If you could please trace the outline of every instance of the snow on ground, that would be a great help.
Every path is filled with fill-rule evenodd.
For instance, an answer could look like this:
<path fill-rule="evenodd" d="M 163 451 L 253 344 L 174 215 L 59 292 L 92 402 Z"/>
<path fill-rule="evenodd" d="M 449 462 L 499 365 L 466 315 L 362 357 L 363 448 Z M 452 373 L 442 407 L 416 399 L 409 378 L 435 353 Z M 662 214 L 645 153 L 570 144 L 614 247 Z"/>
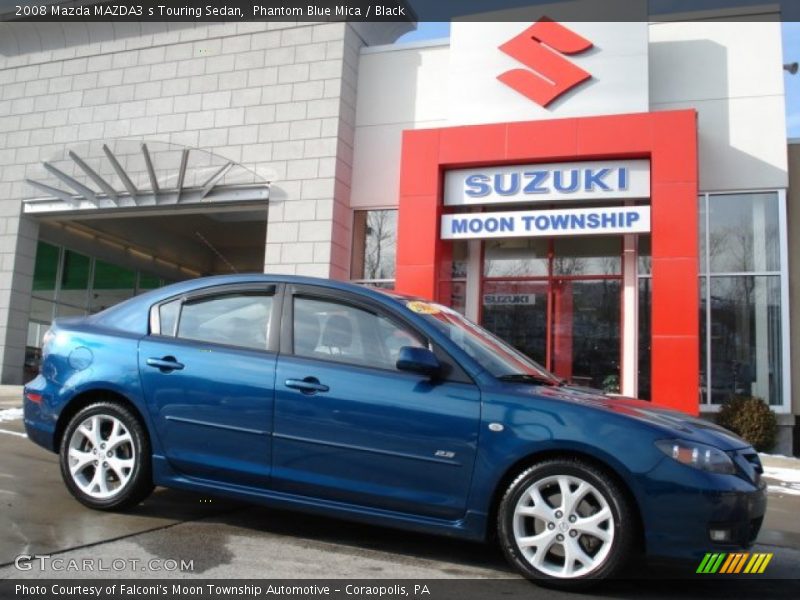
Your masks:
<path fill-rule="evenodd" d="M 23 410 L 20 408 L 12 408 L 8 409 L 4 409 L 0 410 L 0 423 L 5 422 L 18 420 L 22 419 L 23 415 Z"/>
<path fill-rule="evenodd" d="M 8 409 L 4 409 L 0 410 L 0 423 L 21 420 L 23 417 L 23 410 L 20 408 L 12 408 Z M 5 429 L 0 429 L 0 433 L 20 437 L 27 437 L 27 434 L 14 431 L 10 431 Z"/>
<path fill-rule="evenodd" d="M 762 462 L 764 465 L 764 470 L 763 477 L 767 479 L 769 493 L 800 496 L 800 459 L 778 455 L 761 454 Z"/>

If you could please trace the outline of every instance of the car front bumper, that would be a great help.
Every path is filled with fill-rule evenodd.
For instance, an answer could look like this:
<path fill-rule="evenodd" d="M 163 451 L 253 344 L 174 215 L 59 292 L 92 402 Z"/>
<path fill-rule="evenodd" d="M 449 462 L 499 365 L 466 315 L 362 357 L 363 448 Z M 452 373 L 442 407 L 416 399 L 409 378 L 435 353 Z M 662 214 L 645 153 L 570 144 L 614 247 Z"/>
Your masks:
<path fill-rule="evenodd" d="M 656 558 L 700 560 L 707 552 L 738 551 L 749 547 L 756 541 L 766 512 L 767 503 L 766 484 L 758 478 L 749 479 L 743 475 L 725 475 L 703 472 L 668 459 L 660 464 L 648 478 L 646 499 L 641 503 L 647 556 Z M 712 539 L 712 531 L 728 532 L 724 540 Z"/>

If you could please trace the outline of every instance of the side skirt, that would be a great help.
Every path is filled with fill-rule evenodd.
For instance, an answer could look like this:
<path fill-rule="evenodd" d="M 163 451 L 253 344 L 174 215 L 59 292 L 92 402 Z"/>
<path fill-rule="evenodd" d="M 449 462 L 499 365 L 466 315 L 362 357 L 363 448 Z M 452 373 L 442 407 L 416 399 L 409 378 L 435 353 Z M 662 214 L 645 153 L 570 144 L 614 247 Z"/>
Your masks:
<path fill-rule="evenodd" d="M 295 510 L 376 525 L 476 541 L 485 541 L 487 518 L 485 514 L 469 510 L 463 519 L 450 521 L 419 516 L 281 492 L 268 489 L 259 489 L 186 476 L 174 470 L 165 457 L 153 456 L 153 473 L 154 483 L 160 486 L 191 491 L 201 491 L 212 494 L 282 509 Z"/>

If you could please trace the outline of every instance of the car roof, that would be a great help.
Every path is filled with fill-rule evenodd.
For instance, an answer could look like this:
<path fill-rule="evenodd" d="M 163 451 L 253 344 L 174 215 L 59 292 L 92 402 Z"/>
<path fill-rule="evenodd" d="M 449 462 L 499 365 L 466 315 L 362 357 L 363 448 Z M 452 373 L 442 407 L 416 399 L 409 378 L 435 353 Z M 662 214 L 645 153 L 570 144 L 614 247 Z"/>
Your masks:
<path fill-rule="evenodd" d="M 277 283 L 317 286 L 335 290 L 346 291 L 369 297 L 384 303 L 389 302 L 400 305 L 419 298 L 388 290 L 379 289 L 343 281 L 321 278 L 292 275 L 261 273 L 237 274 L 211 276 L 182 281 L 149 291 L 111 307 L 88 318 L 91 323 L 101 327 L 125 331 L 137 334 L 147 334 L 148 312 L 152 305 L 168 298 L 207 288 L 229 285 L 256 283 Z"/>

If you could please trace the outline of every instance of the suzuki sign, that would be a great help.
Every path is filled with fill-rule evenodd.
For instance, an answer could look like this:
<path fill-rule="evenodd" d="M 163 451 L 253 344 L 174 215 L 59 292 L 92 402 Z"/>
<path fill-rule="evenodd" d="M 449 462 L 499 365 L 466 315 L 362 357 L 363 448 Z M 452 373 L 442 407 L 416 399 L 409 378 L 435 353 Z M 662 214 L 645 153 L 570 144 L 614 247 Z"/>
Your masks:
<path fill-rule="evenodd" d="M 650 195 L 650 169 L 648 160 L 620 160 L 566 163 L 521 165 L 487 168 L 450 170 L 445 175 L 444 204 L 448 206 L 513 203 L 530 203 L 587 200 L 647 199 Z"/>
<path fill-rule="evenodd" d="M 544 14 L 533 22 L 499 22 L 495 19 L 481 22 L 452 22 L 449 57 L 449 95 L 447 99 L 448 122 L 453 125 L 490 123 L 645 112 L 649 111 L 648 50 L 648 25 L 647 21 L 613 22 L 554 22 Z"/>
<path fill-rule="evenodd" d="M 562 55 L 573 55 L 585 52 L 593 47 L 592 42 L 582 37 L 563 25 L 544 17 L 533 25 L 498 48 L 524 65 L 529 69 L 515 68 L 498 75 L 499 80 L 543 107 L 548 106 L 552 101 L 590 78 L 590 74 L 567 59 Z"/>

